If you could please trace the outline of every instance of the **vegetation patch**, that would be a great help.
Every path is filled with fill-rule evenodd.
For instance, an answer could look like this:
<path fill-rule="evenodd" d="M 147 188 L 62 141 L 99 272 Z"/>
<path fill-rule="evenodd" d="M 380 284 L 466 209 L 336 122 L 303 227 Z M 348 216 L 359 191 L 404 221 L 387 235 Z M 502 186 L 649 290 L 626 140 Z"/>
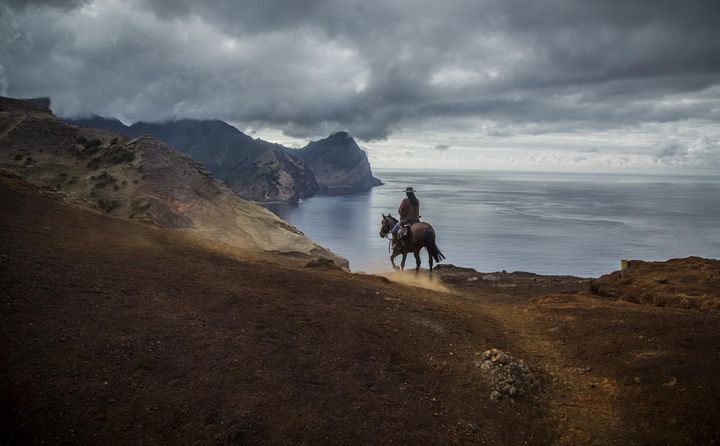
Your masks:
<path fill-rule="evenodd" d="M 107 172 L 108 171 L 103 171 L 100 175 L 95 176 L 91 176 L 91 180 L 95 182 L 94 188 L 101 189 L 111 184 L 115 184 L 118 180 Z"/>
<path fill-rule="evenodd" d="M 124 147 L 114 147 L 106 154 L 106 162 L 110 165 L 114 165 L 122 163 L 128 163 L 134 161 L 136 155 L 131 151 Z"/>
<path fill-rule="evenodd" d="M 98 207 L 104 211 L 108 213 L 117 208 L 120 207 L 120 202 L 119 202 L 115 200 L 103 199 L 99 199 L 97 202 Z"/>

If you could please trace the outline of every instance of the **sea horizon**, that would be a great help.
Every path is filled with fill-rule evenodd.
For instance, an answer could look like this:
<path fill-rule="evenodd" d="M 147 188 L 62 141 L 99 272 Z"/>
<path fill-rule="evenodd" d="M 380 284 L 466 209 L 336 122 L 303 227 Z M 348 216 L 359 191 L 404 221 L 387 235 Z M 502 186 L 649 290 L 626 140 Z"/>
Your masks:
<path fill-rule="evenodd" d="M 447 258 L 444 264 L 473 268 L 481 272 L 520 271 L 543 274 L 595 277 L 617 270 L 621 258 L 656 261 L 689 256 L 716 257 L 720 247 L 720 195 L 720 176 L 713 175 L 649 173 L 434 169 L 398 169 L 374 168 L 375 175 L 385 184 L 366 190 L 332 190 L 319 192 L 295 205 L 270 203 L 264 205 L 295 226 L 313 240 L 349 260 L 351 271 L 376 272 L 390 271 L 386 240 L 380 239 L 378 233 L 381 213 L 395 213 L 406 186 L 414 186 L 420 199 L 422 219 L 432 224 L 438 234 L 438 245 Z M 336 224 L 345 214 L 354 216 L 344 226 Z M 415 268 L 414 256 L 408 255 L 406 269 Z M 428 268 L 427 255 L 421 252 L 422 268 Z"/>

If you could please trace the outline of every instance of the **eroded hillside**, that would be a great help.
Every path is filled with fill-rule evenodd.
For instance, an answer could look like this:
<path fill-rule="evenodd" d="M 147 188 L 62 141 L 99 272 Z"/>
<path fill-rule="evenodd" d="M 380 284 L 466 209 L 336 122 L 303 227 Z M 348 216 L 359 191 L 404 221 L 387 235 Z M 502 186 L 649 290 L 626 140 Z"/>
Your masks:
<path fill-rule="evenodd" d="M 322 257 L 343 266 L 346 262 L 308 239 L 296 229 L 265 209 L 243 200 L 215 178 L 199 163 L 155 138 L 144 136 L 132 139 L 104 130 L 78 128 L 67 124 L 53 116 L 48 110 L 20 101 L 2 98 L 0 102 L 0 166 L 38 185 L 52 189 L 65 196 L 67 200 L 94 208 L 113 216 L 149 223 L 166 228 L 192 231 L 204 237 L 243 249 L 297 253 L 308 258 Z"/>

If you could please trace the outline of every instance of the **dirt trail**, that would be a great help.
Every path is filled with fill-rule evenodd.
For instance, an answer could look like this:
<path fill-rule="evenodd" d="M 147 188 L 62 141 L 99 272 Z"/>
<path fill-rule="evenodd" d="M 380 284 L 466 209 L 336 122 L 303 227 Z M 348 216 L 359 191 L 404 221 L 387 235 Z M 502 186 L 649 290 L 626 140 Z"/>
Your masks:
<path fill-rule="evenodd" d="M 715 312 L 678 310 L 607 299 L 589 293 L 589 281 L 575 278 L 496 273 L 483 280 L 481 273 L 469 272 L 442 274 L 456 293 L 457 310 L 476 314 L 477 318 L 490 317 L 498 322 L 503 332 L 520 351 L 513 353 L 524 357 L 554 378 L 546 390 L 546 422 L 550 424 L 559 444 L 642 444 L 655 443 L 692 444 L 718 441 L 720 426 L 717 418 L 720 390 L 714 378 L 720 369 L 720 354 L 714 346 L 720 339 L 716 327 L 720 319 Z M 688 264 L 695 264 L 698 259 L 688 259 Z"/>
<path fill-rule="evenodd" d="M 24 122 L 26 118 L 25 116 L 21 116 L 5 128 L 0 134 L 0 138 L 5 137 L 11 133 L 14 129 Z"/>
<path fill-rule="evenodd" d="M 520 354 L 530 362 L 541 367 L 552 379 L 547 388 L 548 422 L 552 423 L 558 435 L 560 444 L 587 444 L 594 441 L 598 444 L 627 443 L 628 432 L 618 435 L 618 422 L 615 407 L 616 387 L 612 381 L 593 372 L 591 368 L 573 363 L 561 353 L 555 340 L 547 334 L 547 329 L 537 324 L 531 310 L 526 307 L 509 304 L 505 301 L 491 301 L 485 300 L 482 305 L 482 310 L 478 310 L 478 316 L 488 315 L 499 321 L 502 329 L 521 350 Z M 481 297 L 469 293 L 464 295 L 470 299 Z"/>

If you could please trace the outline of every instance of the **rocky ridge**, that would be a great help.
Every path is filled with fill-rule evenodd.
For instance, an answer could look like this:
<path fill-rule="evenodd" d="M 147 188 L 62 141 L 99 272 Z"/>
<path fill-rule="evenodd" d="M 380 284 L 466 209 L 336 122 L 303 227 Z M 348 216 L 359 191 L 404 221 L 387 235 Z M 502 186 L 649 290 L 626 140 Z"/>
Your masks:
<path fill-rule="evenodd" d="M 71 202 L 81 204 L 116 217 L 139 221 L 166 228 L 182 230 L 244 250 L 276 251 L 282 253 L 299 253 L 307 259 L 324 258 L 344 267 L 347 262 L 306 238 L 302 233 L 269 211 L 240 198 L 201 164 L 186 154 L 181 153 L 154 137 L 142 136 L 133 139 L 105 130 L 76 128 L 58 119 L 47 109 L 19 100 L 0 98 L 0 168 L 11 171 L 34 184 L 55 190 Z"/>
<path fill-rule="evenodd" d="M 302 149 L 291 149 L 284 146 L 248 136 L 234 127 L 220 120 L 193 120 L 187 119 L 158 123 L 138 122 L 128 126 L 115 119 L 94 117 L 86 119 L 75 119 L 67 121 L 80 127 L 112 130 L 132 138 L 147 134 L 154 136 L 188 154 L 201 163 L 242 197 L 250 200 L 262 202 L 296 202 L 322 189 L 341 187 L 356 188 L 368 188 L 382 183 L 373 176 L 366 155 L 346 132 L 337 133 L 323 140 L 312 142 Z"/>

